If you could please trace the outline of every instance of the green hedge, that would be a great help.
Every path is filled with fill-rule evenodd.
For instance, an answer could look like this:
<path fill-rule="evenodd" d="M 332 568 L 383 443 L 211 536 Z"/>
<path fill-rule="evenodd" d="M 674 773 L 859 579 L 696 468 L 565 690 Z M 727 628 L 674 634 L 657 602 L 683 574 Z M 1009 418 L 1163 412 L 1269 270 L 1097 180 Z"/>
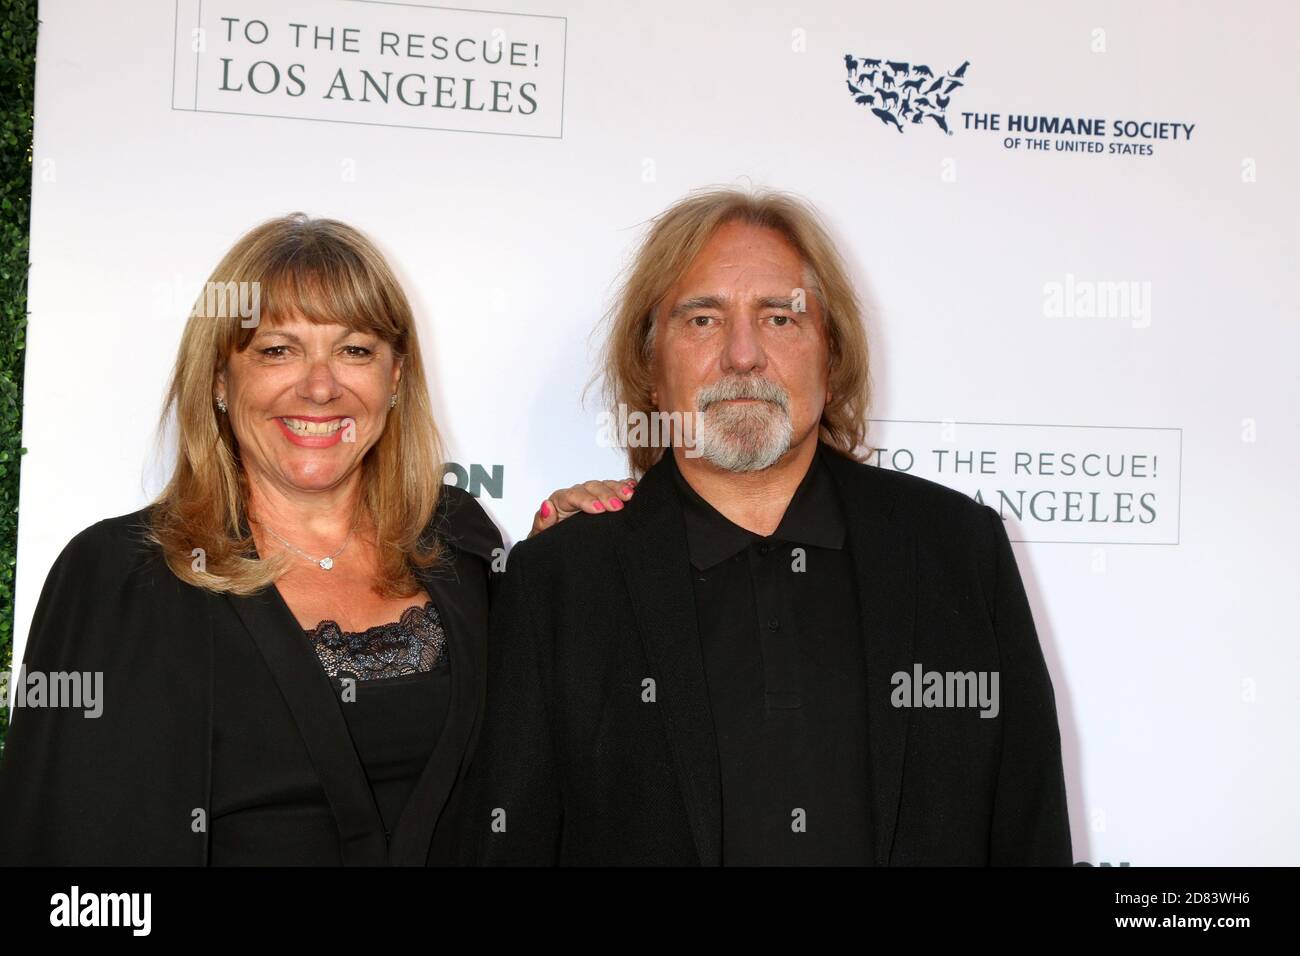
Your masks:
<path fill-rule="evenodd" d="M 22 447 L 22 396 L 27 316 L 27 281 L 29 265 L 30 200 L 32 179 L 33 100 L 37 30 L 37 0 L 0 0 L 0 89 L 4 90 L 0 107 L 0 206 L 4 210 L 0 226 L 0 361 L 0 668 L 7 672 L 12 667 L 12 649 L 19 476 Z M 7 727 L 7 709 L 0 707 L 0 753 Z"/>

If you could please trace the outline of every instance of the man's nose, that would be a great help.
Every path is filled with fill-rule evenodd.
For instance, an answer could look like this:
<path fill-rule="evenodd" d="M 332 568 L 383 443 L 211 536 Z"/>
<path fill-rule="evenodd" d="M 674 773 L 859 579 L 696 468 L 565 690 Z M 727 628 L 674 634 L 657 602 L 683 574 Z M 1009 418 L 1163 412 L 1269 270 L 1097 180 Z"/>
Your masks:
<path fill-rule="evenodd" d="M 739 374 L 743 374 L 764 368 L 766 363 L 765 353 L 758 332 L 755 314 L 744 313 L 726 325 L 726 337 L 722 359 L 723 370 Z"/>

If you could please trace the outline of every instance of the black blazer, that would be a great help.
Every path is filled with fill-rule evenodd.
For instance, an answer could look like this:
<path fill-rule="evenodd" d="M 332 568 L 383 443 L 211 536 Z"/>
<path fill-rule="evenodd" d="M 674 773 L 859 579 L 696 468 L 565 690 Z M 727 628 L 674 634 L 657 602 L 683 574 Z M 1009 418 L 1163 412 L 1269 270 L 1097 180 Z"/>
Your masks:
<path fill-rule="evenodd" d="M 459 854 L 460 828 L 439 821 L 457 819 L 464 774 L 479 731 L 483 707 L 490 564 L 501 535 L 471 495 L 448 486 L 430 528 L 451 546 L 448 563 L 416 574 L 441 612 L 451 658 L 451 703 L 442 735 L 411 796 L 408 811 L 385 846 L 384 828 L 330 682 L 297 621 L 273 586 L 251 597 L 218 595 L 182 582 L 166 566 L 160 550 L 142 538 L 148 509 L 96 523 L 69 542 L 50 572 L 36 610 L 25 654 L 27 671 L 103 672 L 103 713 L 87 719 L 80 710 L 27 708 L 15 710 L 0 771 L 0 864 L 207 864 L 207 828 L 200 813 L 208 807 L 212 742 L 213 656 L 226 640 L 253 638 L 278 691 L 257 700 L 268 721 L 292 722 L 303 746 L 284 758 L 311 761 L 337 824 L 339 861 L 346 864 L 453 862 Z"/>
<path fill-rule="evenodd" d="M 488 657 L 488 712 L 470 782 L 473 858 L 488 863 L 556 864 L 720 864 L 721 851 L 720 772 L 695 612 L 682 512 L 672 481 L 662 462 L 649 470 L 623 511 L 598 517 L 579 515 L 512 550 L 493 614 Z M 1007 534 L 998 513 L 934 482 L 856 463 L 823 447 L 844 508 L 856 573 L 867 664 L 870 790 L 876 864 L 1071 864 L 1071 851 L 1054 696 Z M 895 708 L 891 703 L 891 676 L 920 662 L 927 671 L 1000 671 L 1000 716 L 980 719 L 976 710 Z M 656 703 L 643 700 L 646 678 L 654 680 Z"/>

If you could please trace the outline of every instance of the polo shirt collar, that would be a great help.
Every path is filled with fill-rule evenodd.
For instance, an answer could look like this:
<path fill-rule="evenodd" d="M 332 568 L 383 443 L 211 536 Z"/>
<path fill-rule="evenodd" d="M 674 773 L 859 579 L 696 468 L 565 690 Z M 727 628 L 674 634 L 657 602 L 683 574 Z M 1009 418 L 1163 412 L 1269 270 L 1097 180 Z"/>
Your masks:
<path fill-rule="evenodd" d="M 777 541 L 833 549 L 842 548 L 845 538 L 845 527 L 842 509 L 823 460 L 823 454 L 834 454 L 820 442 L 808 469 L 796 490 L 776 530 L 767 537 L 756 534 L 734 523 L 719 512 L 694 490 L 679 470 L 671 449 L 665 451 L 684 514 L 691 565 L 703 571 L 735 555 L 752 543 Z"/>

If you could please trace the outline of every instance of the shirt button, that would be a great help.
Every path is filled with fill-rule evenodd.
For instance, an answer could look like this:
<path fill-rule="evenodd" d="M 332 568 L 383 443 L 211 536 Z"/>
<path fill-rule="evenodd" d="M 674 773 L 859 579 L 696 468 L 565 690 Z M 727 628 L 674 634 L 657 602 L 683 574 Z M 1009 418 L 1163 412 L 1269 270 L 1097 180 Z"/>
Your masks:
<path fill-rule="evenodd" d="M 769 629 L 774 630 L 779 629 L 779 620 L 774 617 L 769 620 L 768 625 Z"/>
<path fill-rule="evenodd" d="M 761 555 L 766 555 L 771 552 L 772 548 L 771 544 L 764 544 L 759 547 L 759 551 Z"/>

